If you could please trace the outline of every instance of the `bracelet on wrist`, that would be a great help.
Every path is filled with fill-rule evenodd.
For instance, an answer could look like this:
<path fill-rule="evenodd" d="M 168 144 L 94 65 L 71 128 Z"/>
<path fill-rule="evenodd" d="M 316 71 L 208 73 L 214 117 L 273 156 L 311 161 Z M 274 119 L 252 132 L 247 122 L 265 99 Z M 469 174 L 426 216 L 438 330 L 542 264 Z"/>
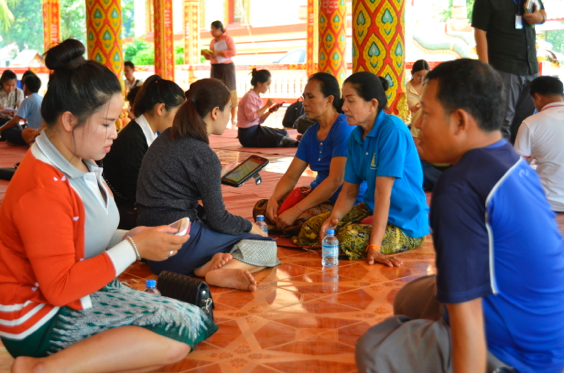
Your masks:
<path fill-rule="evenodd" d="M 141 259 L 142 259 L 135 243 L 133 239 L 129 236 L 128 235 L 127 239 L 130 243 L 135 252 L 136 258 L 137 261 L 141 261 Z"/>
<path fill-rule="evenodd" d="M 381 245 L 378 245 L 370 244 L 368 245 L 367 246 L 365 252 L 369 252 L 367 251 L 371 250 L 375 251 L 379 253 L 381 252 Z"/>
<path fill-rule="evenodd" d="M 296 207 L 296 209 L 302 213 L 304 213 L 304 210 L 301 209 L 298 205 L 299 204 L 295 204 L 294 207 Z"/>

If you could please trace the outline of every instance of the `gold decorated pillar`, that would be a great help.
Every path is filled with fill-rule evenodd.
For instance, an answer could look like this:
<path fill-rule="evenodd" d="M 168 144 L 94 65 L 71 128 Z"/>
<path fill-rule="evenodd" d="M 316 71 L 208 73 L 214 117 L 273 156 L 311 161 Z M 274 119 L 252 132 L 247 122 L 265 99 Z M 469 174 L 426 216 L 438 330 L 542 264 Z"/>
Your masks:
<path fill-rule="evenodd" d="M 198 64 L 200 59 L 199 36 L 199 12 L 200 0 L 184 0 L 184 63 L 188 65 L 189 73 L 189 83 L 193 83 L 196 79 L 193 69 L 194 65 Z"/>
<path fill-rule="evenodd" d="M 346 7 L 345 0 L 320 0 L 319 5 L 319 71 L 329 73 L 336 77 L 339 83 L 342 84 L 345 78 L 346 72 L 346 60 L 345 56 L 346 38 Z"/>
<path fill-rule="evenodd" d="M 154 0 L 154 31 L 155 73 L 163 78 L 163 79 L 174 80 L 174 54 L 172 12 L 172 0 Z"/>
<path fill-rule="evenodd" d="M 59 0 L 43 0 L 42 4 L 43 22 L 43 30 L 44 50 L 45 52 L 52 47 L 60 43 L 60 5 Z"/>
<path fill-rule="evenodd" d="M 319 29 L 318 25 L 319 9 L 319 0 L 308 0 L 307 5 L 307 37 L 306 60 L 306 72 L 308 77 L 318 71 L 319 43 Z"/>
<path fill-rule="evenodd" d="M 390 85 L 388 92 L 388 106 L 391 112 L 406 120 L 408 116 L 404 77 L 405 71 L 405 0 L 353 0 L 353 15 L 352 19 L 353 35 L 353 72 L 368 71 L 387 79 Z"/>
<path fill-rule="evenodd" d="M 121 0 L 86 0 L 87 28 L 87 41 L 88 57 L 105 65 L 121 80 L 123 71 L 123 56 L 121 36 L 122 21 L 121 14 Z"/>

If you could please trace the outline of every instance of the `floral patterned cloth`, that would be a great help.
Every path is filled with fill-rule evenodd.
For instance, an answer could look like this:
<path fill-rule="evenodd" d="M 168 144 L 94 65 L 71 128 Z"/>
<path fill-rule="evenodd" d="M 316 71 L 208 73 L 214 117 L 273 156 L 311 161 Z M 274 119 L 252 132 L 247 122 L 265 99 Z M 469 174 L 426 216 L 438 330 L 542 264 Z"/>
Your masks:
<path fill-rule="evenodd" d="M 365 251 L 369 241 L 372 228 L 371 224 L 360 224 L 360 221 L 372 214 L 364 202 L 354 207 L 339 223 L 336 228 L 336 236 L 339 241 L 340 255 L 351 260 L 356 260 L 366 257 Z M 386 228 L 382 244 L 381 254 L 393 254 L 417 248 L 423 244 L 425 237 L 417 238 L 412 238 L 408 236 L 399 228 L 389 223 Z M 303 246 L 320 247 L 319 234 L 322 225 L 330 217 L 330 211 L 316 216 L 306 221 L 298 235 L 292 239 L 294 245 Z"/>

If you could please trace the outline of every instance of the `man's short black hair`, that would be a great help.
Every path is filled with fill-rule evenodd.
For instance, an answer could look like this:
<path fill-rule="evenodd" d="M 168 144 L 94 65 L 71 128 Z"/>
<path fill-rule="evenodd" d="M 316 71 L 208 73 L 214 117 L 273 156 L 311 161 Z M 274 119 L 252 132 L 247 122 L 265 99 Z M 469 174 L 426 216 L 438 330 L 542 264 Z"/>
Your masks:
<path fill-rule="evenodd" d="M 134 64 L 130 61 L 125 61 L 124 63 L 124 67 L 128 66 L 129 67 L 130 67 L 133 71 L 135 67 Z"/>
<path fill-rule="evenodd" d="M 460 59 L 442 63 L 428 73 L 426 77 L 426 83 L 436 79 L 438 86 L 437 99 L 441 104 L 448 115 L 458 109 L 462 109 L 471 114 L 481 129 L 487 132 L 499 130 L 503 121 L 504 107 L 503 83 L 498 73 L 490 66 L 477 60 L 467 59 Z"/>
<path fill-rule="evenodd" d="M 563 84 L 558 78 L 550 76 L 541 76 L 534 79 L 530 84 L 529 90 L 532 97 L 535 93 L 544 96 L 564 96 L 564 91 L 563 93 L 564 88 Z"/>
<path fill-rule="evenodd" d="M 23 82 L 24 85 L 29 91 L 33 93 L 37 93 L 38 92 L 40 88 L 42 83 L 39 77 L 38 77 L 34 74 L 28 74 L 30 75 L 26 76 Z"/>

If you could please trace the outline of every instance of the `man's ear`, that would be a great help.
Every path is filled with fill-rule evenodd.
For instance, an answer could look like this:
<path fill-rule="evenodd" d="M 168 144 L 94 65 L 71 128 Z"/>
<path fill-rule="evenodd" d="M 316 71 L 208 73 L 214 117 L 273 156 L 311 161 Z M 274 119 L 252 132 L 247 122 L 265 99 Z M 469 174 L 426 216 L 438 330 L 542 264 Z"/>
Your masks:
<path fill-rule="evenodd" d="M 76 125 L 78 124 L 78 119 L 71 112 L 67 111 L 61 115 L 61 120 L 63 127 L 64 131 L 71 133 Z"/>
<path fill-rule="evenodd" d="M 470 115 L 468 112 L 462 109 L 456 109 L 451 115 L 450 122 L 452 126 L 454 126 L 453 130 L 455 135 L 459 135 L 469 130 L 469 126 L 473 123 L 475 124 L 475 120 Z"/>

